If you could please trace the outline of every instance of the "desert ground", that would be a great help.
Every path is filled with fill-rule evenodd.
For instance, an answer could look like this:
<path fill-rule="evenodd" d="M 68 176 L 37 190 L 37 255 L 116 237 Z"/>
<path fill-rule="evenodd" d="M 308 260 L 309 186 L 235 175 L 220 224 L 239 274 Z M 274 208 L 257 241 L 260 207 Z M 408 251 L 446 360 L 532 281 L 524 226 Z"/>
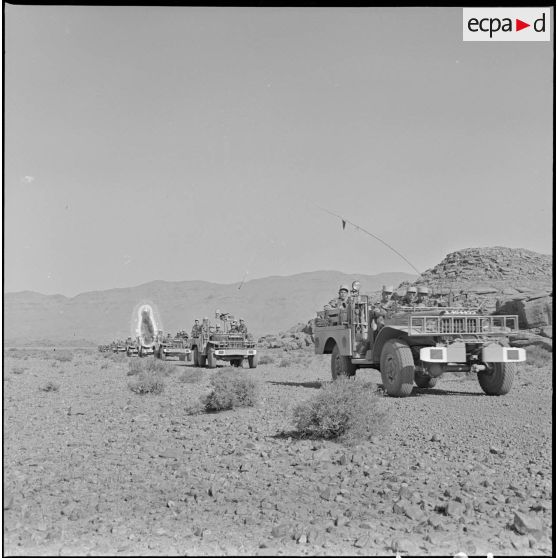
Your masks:
<path fill-rule="evenodd" d="M 209 379 L 229 368 L 222 362 L 216 370 L 196 369 L 189 363 L 169 363 L 162 393 L 140 395 L 130 390 L 129 361 L 126 357 L 89 350 L 4 349 L 4 555 L 393 555 L 448 555 L 461 551 L 471 555 L 552 555 L 552 355 L 539 348 L 528 348 L 528 362 L 520 367 L 510 394 L 494 398 L 484 395 L 475 376 L 449 374 L 442 377 L 434 389 L 416 389 L 410 398 L 398 399 L 378 396 L 378 404 L 388 415 L 386 428 L 370 439 L 351 446 L 331 440 L 302 438 L 294 431 L 293 406 L 315 396 L 330 380 L 329 358 L 306 351 L 267 350 L 265 361 L 255 369 L 235 370 L 258 381 L 257 404 L 221 412 L 192 414 L 191 407 L 209 389 Z M 357 376 L 375 386 L 381 382 L 378 370 L 359 370 Z"/>

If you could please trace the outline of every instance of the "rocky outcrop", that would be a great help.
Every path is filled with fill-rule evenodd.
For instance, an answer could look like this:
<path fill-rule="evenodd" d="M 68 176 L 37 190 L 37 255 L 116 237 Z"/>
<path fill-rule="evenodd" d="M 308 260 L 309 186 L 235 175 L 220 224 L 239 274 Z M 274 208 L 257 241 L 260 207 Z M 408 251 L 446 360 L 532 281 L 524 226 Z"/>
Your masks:
<path fill-rule="evenodd" d="M 517 314 L 519 318 L 519 327 L 523 329 L 544 328 L 547 333 L 553 331 L 550 327 L 552 324 L 553 311 L 552 296 L 544 295 L 540 297 L 517 299 L 517 298 L 498 300 L 496 307 L 496 314 Z"/>
<path fill-rule="evenodd" d="M 308 324 L 299 323 L 285 331 L 275 334 L 267 335 L 260 338 L 258 342 L 261 347 L 268 348 L 281 348 L 285 350 L 295 350 L 313 346 L 312 327 L 312 320 L 307 323 Z"/>
<path fill-rule="evenodd" d="M 457 302 L 468 302 L 474 305 L 482 305 L 487 313 L 504 314 L 518 314 L 520 328 L 524 329 L 545 328 L 545 337 L 552 335 L 553 291 L 552 257 L 527 250 L 500 247 L 470 248 L 450 253 L 435 267 L 424 272 L 413 285 L 426 285 L 435 293 L 452 293 Z M 402 283 L 398 286 L 402 295 L 408 283 Z"/>

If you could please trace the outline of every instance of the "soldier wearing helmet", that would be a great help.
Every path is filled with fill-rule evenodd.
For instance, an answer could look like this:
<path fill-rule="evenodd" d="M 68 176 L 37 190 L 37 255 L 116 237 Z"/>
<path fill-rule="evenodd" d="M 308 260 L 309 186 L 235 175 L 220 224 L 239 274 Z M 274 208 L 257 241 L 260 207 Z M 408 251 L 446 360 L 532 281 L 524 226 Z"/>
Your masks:
<path fill-rule="evenodd" d="M 419 286 L 417 292 L 416 306 L 421 307 L 432 306 L 432 302 L 429 297 L 429 291 L 428 287 L 424 286 Z"/>
<path fill-rule="evenodd" d="M 392 285 L 388 286 L 384 285 L 382 288 L 381 298 L 379 302 L 374 305 L 372 312 L 373 324 L 372 326 L 375 331 L 379 331 L 385 324 L 385 318 L 395 304 L 395 301 L 392 299 L 394 290 Z"/>
<path fill-rule="evenodd" d="M 247 327 L 243 318 L 239 318 L 239 323 L 237 327 L 239 333 L 246 334 L 248 333 L 247 328 Z"/>
<path fill-rule="evenodd" d="M 407 289 L 406 294 L 403 298 L 401 302 L 402 306 L 412 306 L 416 303 L 417 287 L 413 286 L 409 286 Z"/>
<path fill-rule="evenodd" d="M 345 284 L 341 284 L 339 288 L 338 294 L 338 298 L 330 300 L 329 303 L 324 306 L 324 310 L 331 310 L 337 308 L 342 309 L 346 309 L 348 304 L 349 290 L 349 286 Z"/>
<path fill-rule="evenodd" d="M 196 319 L 192 328 L 191 335 L 192 333 L 192 337 L 197 337 L 201 332 L 201 326 L 198 319 Z"/>

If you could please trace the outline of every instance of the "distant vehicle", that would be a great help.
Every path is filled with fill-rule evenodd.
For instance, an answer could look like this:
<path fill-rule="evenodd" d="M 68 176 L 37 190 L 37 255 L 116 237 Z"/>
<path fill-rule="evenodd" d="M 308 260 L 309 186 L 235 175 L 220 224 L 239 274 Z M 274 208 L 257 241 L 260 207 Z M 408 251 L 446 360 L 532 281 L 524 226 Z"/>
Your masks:
<path fill-rule="evenodd" d="M 131 337 L 128 337 L 126 341 L 126 352 L 127 356 L 131 357 L 134 356 L 138 356 L 138 340 Z"/>
<path fill-rule="evenodd" d="M 162 333 L 158 336 L 154 346 L 154 357 L 164 360 L 173 357 L 178 357 L 179 361 L 191 360 L 192 351 L 190 347 L 189 336 L 185 331 L 179 331 L 173 339 L 169 334 L 163 338 Z"/>
<path fill-rule="evenodd" d="M 250 368 L 257 368 L 258 358 L 256 345 L 251 334 L 247 334 L 231 331 L 230 323 L 235 318 L 230 314 L 217 311 L 216 316 L 222 323 L 218 326 L 209 325 L 209 322 L 203 324 L 197 333 L 192 333 L 191 343 L 194 365 L 202 367 L 215 368 L 218 360 L 228 361 L 232 366 L 240 367 L 246 359 Z"/>
<path fill-rule="evenodd" d="M 526 361 L 525 349 L 509 347 L 508 336 L 518 331 L 518 317 L 511 315 L 494 316 L 483 315 L 471 309 L 448 307 L 396 307 L 385 318 L 385 325 L 374 331 L 373 316 L 373 305 L 367 295 L 361 295 L 355 282 L 345 310 L 323 310 L 315 320 L 314 339 L 316 354 L 331 354 L 331 368 L 333 381 L 341 376 L 354 376 L 358 368 L 375 368 L 380 370 L 383 386 L 388 395 L 396 397 L 405 397 L 411 394 L 414 382 L 420 388 L 432 388 L 443 372 L 476 372 L 481 389 L 488 395 L 503 395 L 509 392 L 512 386 L 516 370 L 516 363 Z"/>

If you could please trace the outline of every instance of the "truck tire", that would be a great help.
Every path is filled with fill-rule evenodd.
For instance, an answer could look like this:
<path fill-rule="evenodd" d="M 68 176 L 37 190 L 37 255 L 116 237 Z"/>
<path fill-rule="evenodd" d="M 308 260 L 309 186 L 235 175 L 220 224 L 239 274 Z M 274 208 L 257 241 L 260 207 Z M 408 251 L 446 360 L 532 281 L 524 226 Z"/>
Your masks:
<path fill-rule="evenodd" d="M 480 386 L 487 395 L 492 395 L 496 396 L 508 394 L 512 386 L 516 371 L 516 363 L 485 363 L 490 370 L 486 372 L 479 372 L 477 376 Z"/>
<path fill-rule="evenodd" d="M 211 369 L 217 368 L 216 367 L 216 358 L 215 354 L 213 350 L 209 350 L 207 356 L 207 367 Z"/>
<path fill-rule="evenodd" d="M 414 377 L 415 384 L 420 388 L 431 388 L 435 387 L 438 378 L 434 378 L 427 375 L 415 372 Z"/>
<path fill-rule="evenodd" d="M 256 367 L 257 369 L 258 359 L 258 355 L 256 354 L 257 355 L 252 355 L 248 356 L 248 360 L 249 368 L 255 369 Z M 242 361 L 239 361 L 239 366 L 241 365 Z"/>
<path fill-rule="evenodd" d="M 336 344 L 332 350 L 331 363 L 332 380 L 334 381 L 341 377 L 351 377 L 355 376 L 357 367 L 351 361 L 351 356 L 341 356 L 338 345 Z"/>
<path fill-rule="evenodd" d="M 406 397 L 412 393 L 415 366 L 411 350 L 409 346 L 403 341 L 396 339 L 389 339 L 382 348 L 380 363 L 380 369 L 383 385 L 388 395 L 395 397 Z"/>
<path fill-rule="evenodd" d="M 200 353 L 198 355 L 198 366 L 201 367 L 205 367 L 206 365 L 207 357 L 204 355 Z"/>
<path fill-rule="evenodd" d="M 166 355 L 164 352 L 164 351 L 163 347 L 160 347 L 158 351 L 158 357 L 162 360 L 166 360 Z M 154 354 L 156 354 L 155 351 Z"/>

